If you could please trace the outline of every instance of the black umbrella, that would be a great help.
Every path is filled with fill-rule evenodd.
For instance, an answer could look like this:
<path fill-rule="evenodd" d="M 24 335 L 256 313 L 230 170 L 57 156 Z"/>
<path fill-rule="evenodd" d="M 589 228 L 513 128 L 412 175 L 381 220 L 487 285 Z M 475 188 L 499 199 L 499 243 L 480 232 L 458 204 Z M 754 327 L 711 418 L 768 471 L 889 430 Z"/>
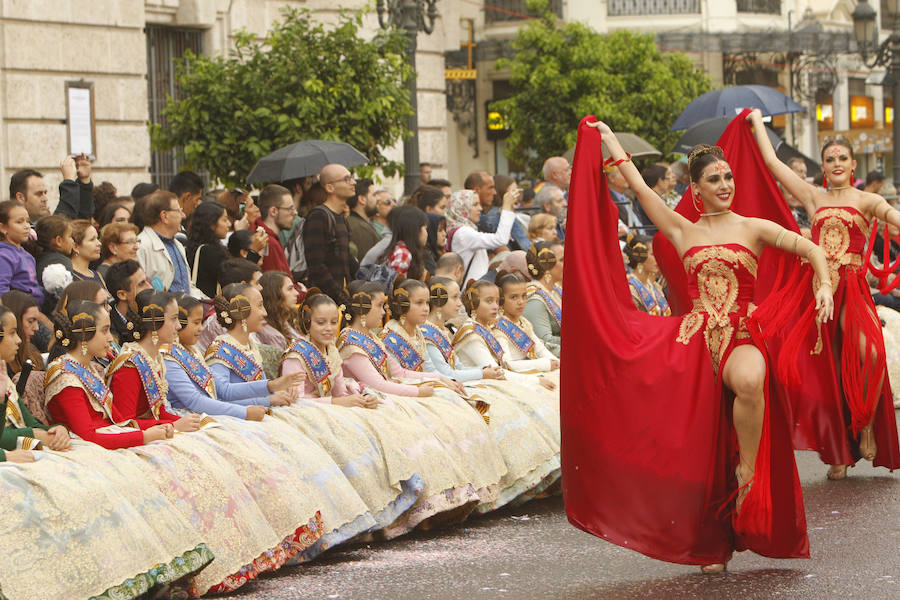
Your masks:
<path fill-rule="evenodd" d="M 759 108 L 764 116 L 806 111 L 803 107 L 784 94 L 771 87 L 759 85 L 742 85 L 717 89 L 702 95 L 691 102 L 678 117 L 671 130 L 676 131 L 686 129 L 705 119 L 720 116 L 728 116 L 733 117 L 745 108 Z"/>
<path fill-rule="evenodd" d="M 334 163 L 340 164 L 348 168 L 368 164 L 368 159 L 348 143 L 317 140 L 308 140 L 286 146 L 260 159 L 246 179 L 249 184 L 281 182 L 302 177 L 318 174 L 324 166 Z"/>
<path fill-rule="evenodd" d="M 726 116 L 706 119 L 691 126 L 680 138 L 673 149 L 672 153 L 688 154 L 695 145 L 702 144 L 715 145 L 735 116 Z M 770 128 L 766 127 L 768 137 L 776 151 L 785 141 Z"/>

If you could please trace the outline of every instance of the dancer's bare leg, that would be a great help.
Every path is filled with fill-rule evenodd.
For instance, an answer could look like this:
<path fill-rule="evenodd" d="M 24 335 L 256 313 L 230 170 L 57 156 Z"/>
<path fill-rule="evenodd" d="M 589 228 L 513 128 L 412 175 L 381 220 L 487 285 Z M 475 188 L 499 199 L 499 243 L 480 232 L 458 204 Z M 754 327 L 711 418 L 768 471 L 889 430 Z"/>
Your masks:
<path fill-rule="evenodd" d="M 766 368 L 764 357 L 755 346 L 747 345 L 734 348 L 723 368 L 723 382 L 735 395 L 733 410 L 733 421 L 739 444 L 740 463 L 736 472 L 739 487 L 749 483 L 753 477 L 762 430 L 765 408 L 764 391 Z M 707 574 L 722 573 L 727 566 L 722 563 L 701 566 L 701 571 Z M 738 495 L 736 502 L 736 511 L 739 511 L 748 489 L 744 488 Z"/>

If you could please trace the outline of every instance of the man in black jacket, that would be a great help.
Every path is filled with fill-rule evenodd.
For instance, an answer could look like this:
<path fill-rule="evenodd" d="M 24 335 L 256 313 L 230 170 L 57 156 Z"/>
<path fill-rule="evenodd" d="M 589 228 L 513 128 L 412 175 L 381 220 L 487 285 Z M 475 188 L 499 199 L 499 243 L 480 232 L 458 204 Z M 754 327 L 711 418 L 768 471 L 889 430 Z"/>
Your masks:
<path fill-rule="evenodd" d="M 60 198 L 54 214 L 63 214 L 71 219 L 89 219 L 93 217 L 93 184 L 91 180 L 91 166 L 90 159 L 84 155 L 65 157 L 60 166 L 63 179 L 59 185 Z M 50 215 L 48 191 L 41 172 L 31 169 L 23 169 L 12 175 L 9 186 L 10 198 L 23 204 L 28 212 L 30 223 L 35 223 L 40 217 Z"/>
<path fill-rule="evenodd" d="M 150 285 L 140 263 L 132 259 L 127 259 L 111 265 L 107 272 L 106 279 L 107 289 L 112 297 L 111 301 L 110 322 L 111 330 L 119 345 L 133 341 L 133 328 L 129 329 L 126 317 L 129 304 L 133 303 L 136 294 L 145 289 L 149 289 Z"/>

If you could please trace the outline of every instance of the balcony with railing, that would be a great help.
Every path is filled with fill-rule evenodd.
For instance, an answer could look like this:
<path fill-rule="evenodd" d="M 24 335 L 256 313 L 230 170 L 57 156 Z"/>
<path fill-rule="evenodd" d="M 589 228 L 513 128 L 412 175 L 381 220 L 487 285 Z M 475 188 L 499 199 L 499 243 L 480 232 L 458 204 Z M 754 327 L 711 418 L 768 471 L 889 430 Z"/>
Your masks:
<path fill-rule="evenodd" d="M 528 10 L 526 0 L 486 0 L 484 5 L 485 17 L 485 23 L 490 24 L 501 23 L 520 20 L 538 16 Z M 551 0 L 548 4 L 549 10 L 558 16 L 562 18 L 562 0 Z"/>
<path fill-rule="evenodd" d="M 737 0 L 737 13 L 749 13 L 772 14 L 780 15 L 782 11 L 782 4 L 781 0 Z"/>
<path fill-rule="evenodd" d="M 700 0 L 608 0 L 607 14 L 612 17 L 619 16 L 662 15 L 691 14 L 701 14 Z"/>

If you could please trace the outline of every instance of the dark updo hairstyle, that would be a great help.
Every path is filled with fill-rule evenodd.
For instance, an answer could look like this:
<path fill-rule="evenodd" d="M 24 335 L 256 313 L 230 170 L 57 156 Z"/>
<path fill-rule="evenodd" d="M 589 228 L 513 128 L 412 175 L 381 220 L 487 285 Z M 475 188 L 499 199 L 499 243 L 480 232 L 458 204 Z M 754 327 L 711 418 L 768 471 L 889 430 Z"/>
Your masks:
<path fill-rule="evenodd" d="M 473 314 L 480 304 L 481 292 L 484 289 L 490 287 L 496 287 L 496 284 L 485 280 L 470 280 L 465 289 L 462 295 L 463 304 L 469 316 L 473 316 Z"/>
<path fill-rule="evenodd" d="M 39 257 L 45 252 L 54 251 L 59 251 L 53 244 L 57 237 L 65 237 L 70 228 L 70 221 L 65 215 L 49 215 L 39 219 L 34 226 L 36 237 L 36 245 L 37 249 L 36 256 Z"/>
<path fill-rule="evenodd" d="M 843 136 L 838 136 L 826 139 L 820 154 L 823 163 L 827 149 L 833 146 L 841 146 L 847 148 L 851 159 L 855 159 L 853 148 L 849 139 Z"/>
<path fill-rule="evenodd" d="M 312 313 L 314 309 L 322 305 L 337 306 L 334 300 L 329 296 L 317 288 L 313 287 L 308 290 L 300 307 L 299 314 L 299 323 L 301 333 L 308 334 L 311 326 Z"/>
<path fill-rule="evenodd" d="M 177 297 L 173 293 L 152 289 L 146 289 L 137 294 L 133 305 L 129 306 L 125 316 L 127 321 L 132 325 L 135 340 L 139 340 L 146 334 L 159 330 L 165 324 L 165 312 L 168 305 Z"/>
<path fill-rule="evenodd" d="M 553 247 L 562 244 L 559 242 L 550 242 L 544 241 L 533 245 L 526 254 L 526 259 L 529 272 L 534 279 L 540 279 L 548 272 L 555 267 L 558 261 L 556 255 L 552 250 Z"/>
<path fill-rule="evenodd" d="M 220 325 L 227 330 L 231 330 L 236 326 L 238 322 L 248 318 L 251 312 L 251 306 L 249 300 L 246 295 L 247 290 L 251 289 L 251 285 L 246 283 L 232 283 L 223 288 L 221 294 L 217 295 L 213 301 L 216 313 L 216 318 Z"/>
<path fill-rule="evenodd" d="M 178 304 L 178 317 L 179 321 L 183 327 L 187 325 L 189 316 L 192 310 L 198 306 L 202 306 L 202 302 L 186 293 L 180 293 L 175 296 Z"/>
<path fill-rule="evenodd" d="M 95 280 L 79 280 L 71 283 L 63 290 L 58 301 L 56 310 L 60 310 L 68 304 L 76 300 L 81 300 L 95 302 L 98 292 L 104 287 Z"/>
<path fill-rule="evenodd" d="M 699 182 L 702 172 L 707 166 L 720 160 L 725 161 L 724 152 L 720 146 L 712 146 L 704 144 L 694 146 L 689 155 L 688 161 L 690 176 L 692 182 Z"/>
<path fill-rule="evenodd" d="M 429 297 L 431 308 L 439 308 L 445 306 L 449 300 L 449 285 L 456 283 L 453 279 L 445 277 L 433 277 L 428 281 L 429 291 Z"/>
<path fill-rule="evenodd" d="M 373 300 L 379 293 L 384 294 L 385 290 L 384 286 L 377 282 L 370 282 L 359 280 L 355 280 L 349 285 L 350 302 L 346 309 L 351 318 L 356 318 L 364 316 L 371 310 Z"/>
<path fill-rule="evenodd" d="M 413 204 L 423 211 L 427 212 L 427 209 L 432 209 L 438 205 L 444 197 L 443 189 L 426 184 L 422 184 L 413 194 L 411 198 Z"/>
<path fill-rule="evenodd" d="M 626 243 L 623 250 L 628 260 L 629 267 L 633 269 L 647 260 L 649 256 L 651 240 L 647 237 L 642 235 L 629 234 L 626 239 Z"/>
<path fill-rule="evenodd" d="M 495 281 L 495 284 L 498 288 L 500 293 L 499 298 L 500 307 L 504 305 L 504 300 L 505 286 L 509 285 L 526 283 L 525 279 L 520 274 L 513 272 L 509 272 L 500 270 L 497 274 Z"/>
<path fill-rule="evenodd" d="M 410 306 L 410 299 L 414 290 L 421 289 L 429 290 L 428 286 L 419 280 L 407 279 L 393 289 L 390 300 L 390 306 L 391 314 L 398 318 L 408 313 Z"/>
<path fill-rule="evenodd" d="M 379 258 L 378 263 L 388 262 L 394 250 L 402 241 L 411 256 L 410 264 L 405 277 L 412 279 L 421 279 L 424 272 L 424 247 L 420 245 L 419 236 L 422 227 L 427 227 L 428 219 L 425 213 L 414 206 L 405 205 L 398 207 L 391 211 L 394 216 L 391 226 L 392 235 L 391 242 Z"/>
<path fill-rule="evenodd" d="M 104 309 L 95 302 L 83 300 L 72 300 L 65 303 L 61 302 L 56 311 L 51 314 L 56 339 L 66 351 L 73 349 L 76 345 L 90 340 L 97 334 L 97 322 L 101 313 Z"/>

